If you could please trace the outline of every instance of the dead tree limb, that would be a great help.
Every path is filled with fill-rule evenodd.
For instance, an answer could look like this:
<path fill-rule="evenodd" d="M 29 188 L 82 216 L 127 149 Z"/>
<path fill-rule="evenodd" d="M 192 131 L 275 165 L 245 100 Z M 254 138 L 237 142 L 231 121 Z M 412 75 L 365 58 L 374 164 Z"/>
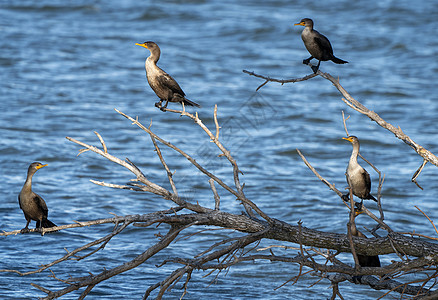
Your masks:
<path fill-rule="evenodd" d="M 190 118 L 203 129 L 228 160 L 233 170 L 234 186 L 227 185 L 218 177 L 201 165 L 188 154 L 176 146 L 164 140 L 138 121 L 120 112 L 123 116 L 148 133 L 172 187 L 171 191 L 149 180 L 146 172 L 141 171 L 130 159 L 123 160 L 111 154 L 106 142 L 97 134 L 102 149 L 69 137 L 67 139 L 85 148 L 79 152 L 93 152 L 129 170 L 134 176 L 133 184 L 125 185 L 92 181 L 97 184 L 113 188 L 128 189 L 142 193 L 150 193 L 177 205 L 166 210 L 142 215 L 130 215 L 64 225 L 52 229 L 60 231 L 64 229 L 113 223 L 112 231 L 102 237 L 66 253 L 58 259 L 36 270 L 25 272 L 17 270 L 0 270 L 0 272 L 13 272 L 23 276 L 41 272 L 62 263 L 73 263 L 91 255 L 95 255 L 109 243 L 114 242 L 113 237 L 123 233 L 128 226 L 149 227 L 154 224 L 165 226 L 168 232 L 157 241 L 153 241 L 134 258 L 119 265 L 89 276 L 61 278 L 54 272 L 52 277 L 61 287 L 55 290 L 49 289 L 33 282 L 32 285 L 48 295 L 43 299 L 52 299 L 80 290 L 80 299 L 85 297 L 101 282 L 132 269 L 146 262 L 166 248 L 173 242 L 184 242 L 176 239 L 181 233 L 189 228 L 209 227 L 220 228 L 233 235 L 196 252 L 189 257 L 174 257 L 163 261 L 161 265 L 177 265 L 170 274 L 149 286 L 144 293 L 144 299 L 155 293 L 156 298 L 160 299 L 185 276 L 182 291 L 183 297 L 187 292 L 194 271 L 205 270 L 216 276 L 237 264 L 247 261 L 264 260 L 300 264 L 300 273 L 292 278 L 296 282 L 302 275 L 313 271 L 324 280 L 328 275 L 339 274 L 351 277 L 362 275 L 404 277 L 414 270 L 421 270 L 425 273 L 435 272 L 438 261 L 438 245 L 432 242 L 394 232 L 381 220 L 375 216 L 364 207 L 364 212 L 382 225 L 388 232 L 387 236 L 366 239 L 349 235 L 315 230 L 305 227 L 300 223 L 292 225 L 267 215 L 251 200 L 244 193 L 240 177 L 241 173 L 237 164 L 231 154 L 219 140 L 219 122 L 215 120 L 216 134 L 212 133 L 197 116 L 183 111 L 175 111 Z M 208 208 L 180 197 L 168 166 L 159 143 L 183 156 L 206 176 L 213 192 L 212 201 L 215 205 L 215 209 Z M 339 258 L 339 253 L 349 253 L 353 250 L 360 255 L 380 255 L 399 253 L 410 256 L 409 260 L 400 259 L 384 267 L 368 267 L 356 268 Z M 224 211 L 219 205 L 219 191 L 214 187 L 216 183 L 256 213 L 238 214 Z M 286 247 L 286 255 L 276 255 L 270 248 L 271 255 L 255 254 L 255 250 L 263 238 L 298 246 L 298 253 L 291 253 L 295 250 Z M 401 293 L 394 285 L 372 285 L 367 283 L 373 289 L 392 289 L 396 292 Z M 342 193 L 320 175 L 320 179 L 341 197 Z M 408 294 L 408 285 L 391 279 L 399 286 L 403 286 L 403 293 Z M 319 175 L 301 153 L 297 150 L 314 173 Z M 421 277 L 423 283 L 429 282 L 433 275 Z M 425 295 L 431 292 L 422 286 L 421 292 Z M 337 286 L 342 281 L 329 280 Z M 2 233 L 5 236 L 17 233 Z M 334 288 L 334 295 L 340 295 Z M 412 289 L 418 294 L 420 289 Z"/>
<path fill-rule="evenodd" d="M 398 128 L 387 122 L 375 112 L 370 110 L 354 98 L 343 88 L 338 79 L 335 78 L 328 73 L 321 72 L 320 70 L 313 76 L 309 75 L 302 78 L 294 79 L 276 79 L 261 75 L 243 69 L 244 73 L 260 78 L 265 79 L 265 83 L 258 87 L 257 90 L 259 89 L 268 82 L 279 82 L 283 84 L 286 83 L 308 80 L 318 75 L 325 79 L 329 80 L 338 90 L 343 95 L 342 101 L 355 110 L 365 115 L 382 127 L 393 133 L 396 137 L 408 145 L 419 155 L 426 161 L 438 167 L 438 157 L 422 146 L 418 144 L 402 131 L 402 130 L 399 126 Z M 422 162 L 422 166 L 417 170 L 413 176 L 412 181 L 416 183 L 418 177 L 426 162 Z"/>

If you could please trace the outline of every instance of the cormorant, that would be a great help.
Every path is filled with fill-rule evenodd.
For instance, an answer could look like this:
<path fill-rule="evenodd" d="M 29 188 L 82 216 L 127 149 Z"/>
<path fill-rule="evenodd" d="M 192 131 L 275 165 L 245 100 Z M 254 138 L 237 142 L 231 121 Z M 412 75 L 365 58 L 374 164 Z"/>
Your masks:
<path fill-rule="evenodd" d="M 149 50 L 151 54 L 145 61 L 146 76 L 149 84 L 160 100 L 154 105 L 162 110 L 167 107 L 168 102 L 179 102 L 185 105 L 200 107 L 200 105 L 184 97 L 186 95 L 176 81 L 168 74 L 160 68 L 157 65 L 161 52 L 159 46 L 155 43 L 151 41 L 148 41 L 141 44 L 137 42 L 135 45 L 141 46 Z M 163 107 L 162 105 L 162 101 L 166 101 Z"/>
<path fill-rule="evenodd" d="M 347 169 L 346 170 L 346 174 L 347 182 L 352 190 L 352 193 L 363 200 L 366 199 L 377 201 L 370 193 L 371 187 L 371 182 L 369 173 L 363 168 L 358 164 L 357 159 L 359 152 L 360 146 L 359 139 L 355 136 L 350 136 L 343 139 L 348 141 L 352 143 L 353 148 Z M 349 198 L 345 195 L 347 200 Z"/>
<path fill-rule="evenodd" d="M 380 260 L 378 255 L 372 256 L 361 255 L 357 254 L 358 261 L 360 266 L 363 267 L 381 267 Z M 351 232 L 352 235 L 357 237 L 366 238 L 367 238 L 365 234 L 364 234 L 358 230 L 355 223 L 353 223 L 350 228 Z M 360 283 L 361 281 L 362 276 L 353 276 L 353 281 L 358 282 Z M 355 217 L 356 217 L 361 213 L 355 213 Z"/>
<path fill-rule="evenodd" d="M 48 209 L 46 204 L 42 197 L 32 191 L 32 178 L 36 171 L 41 168 L 47 166 L 47 164 L 42 164 L 39 162 L 34 162 L 29 166 L 26 180 L 23 187 L 20 192 L 18 198 L 20 207 L 22 210 L 27 221 L 26 227 L 21 230 L 22 233 L 29 231 L 28 226 L 31 220 L 36 221 L 36 228 L 49 228 L 57 225 L 47 219 L 48 215 Z"/>
<path fill-rule="evenodd" d="M 301 36 L 306 48 L 311 55 L 308 59 L 303 60 L 303 64 L 308 64 L 312 58 L 319 60 L 317 66 L 313 66 L 311 67 L 315 74 L 318 71 L 321 61 L 326 61 L 330 60 L 338 64 L 344 64 L 348 62 L 338 58 L 333 55 L 333 50 L 329 40 L 323 35 L 317 31 L 313 29 L 313 20 L 308 18 L 304 18 L 299 23 L 293 24 L 296 25 L 306 26 L 302 32 Z"/>

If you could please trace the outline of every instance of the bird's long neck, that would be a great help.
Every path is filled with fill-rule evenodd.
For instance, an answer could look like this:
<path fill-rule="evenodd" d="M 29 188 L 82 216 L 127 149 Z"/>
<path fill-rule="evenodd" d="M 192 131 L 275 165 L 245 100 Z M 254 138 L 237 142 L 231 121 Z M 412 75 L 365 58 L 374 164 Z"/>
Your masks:
<path fill-rule="evenodd" d="M 353 148 L 350 159 L 350 162 L 357 163 L 357 159 L 359 152 L 359 148 L 360 148 L 359 144 L 353 144 Z"/>
<path fill-rule="evenodd" d="M 313 31 L 313 24 L 309 24 L 305 26 L 305 30 L 309 31 L 309 32 Z"/>
<path fill-rule="evenodd" d="M 150 62 L 154 64 L 155 66 L 158 61 L 160 57 L 160 50 L 157 51 L 155 48 L 151 53 L 149 57 L 147 58 L 146 62 Z"/>
<path fill-rule="evenodd" d="M 32 190 L 31 185 L 32 187 L 32 178 L 35 172 L 36 171 L 29 170 L 27 176 L 26 180 L 22 189 L 22 191 L 26 191 L 31 192 Z"/>
<path fill-rule="evenodd" d="M 358 230 L 357 229 L 355 222 L 353 222 L 350 226 L 350 230 L 352 235 L 355 236 L 365 238 L 367 238 L 365 234 L 364 234 Z"/>
<path fill-rule="evenodd" d="M 354 236 L 358 236 L 358 233 L 357 228 L 355 222 L 353 222 L 350 226 L 350 230 L 352 235 Z"/>

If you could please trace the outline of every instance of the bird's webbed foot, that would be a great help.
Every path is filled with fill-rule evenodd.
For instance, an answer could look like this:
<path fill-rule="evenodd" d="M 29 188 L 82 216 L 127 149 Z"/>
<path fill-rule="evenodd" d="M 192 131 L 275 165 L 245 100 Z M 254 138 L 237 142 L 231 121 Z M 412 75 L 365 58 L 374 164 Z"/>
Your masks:
<path fill-rule="evenodd" d="M 159 100 L 161 101 L 155 103 L 155 107 L 156 107 L 160 109 L 162 108 L 162 104 L 163 100 Z"/>
<path fill-rule="evenodd" d="M 28 227 L 26 227 L 20 230 L 21 235 L 22 234 L 27 233 L 30 231 Z"/>
<path fill-rule="evenodd" d="M 308 58 L 303 60 L 303 64 L 307 65 L 308 64 L 309 64 L 311 59 L 313 59 L 313 56 L 312 56 Z"/>
<path fill-rule="evenodd" d="M 359 215 L 362 212 L 363 208 L 363 201 L 359 202 L 355 202 L 355 210 Z"/>
<path fill-rule="evenodd" d="M 165 104 L 163 105 L 165 106 L 160 105 L 160 110 L 164 112 L 167 111 L 165 109 L 167 108 L 168 102 L 167 100 Z"/>
<path fill-rule="evenodd" d="M 316 74 L 319 68 L 319 66 L 313 66 L 312 64 L 311 69 L 313 70 L 314 74 Z"/>

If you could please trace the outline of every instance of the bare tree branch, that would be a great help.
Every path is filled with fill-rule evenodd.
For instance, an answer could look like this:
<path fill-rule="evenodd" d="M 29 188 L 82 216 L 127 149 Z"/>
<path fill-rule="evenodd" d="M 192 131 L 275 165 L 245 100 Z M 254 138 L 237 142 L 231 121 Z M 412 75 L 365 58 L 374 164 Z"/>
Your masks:
<path fill-rule="evenodd" d="M 423 147 L 412 140 L 409 136 L 404 133 L 400 127 L 397 128 L 384 120 L 376 113 L 367 108 L 349 94 L 341 85 L 337 79 L 336 79 L 328 73 L 324 73 L 319 70 L 314 76 L 309 75 L 299 79 L 277 79 L 271 78 L 251 72 L 243 70 L 244 73 L 257 77 L 265 79 L 266 81 L 263 85 L 270 81 L 284 83 L 301 81 L 310 79 L 318 75 L 330 81 L 339 91 L 343 96 L 342 100 L 350 107 L 359 112 L 367 116 L 372 120 L 376 122 L 377 124 L 393 133 L 398 138 L 415 150 L 415 152 L 428 162 L 432 163 L 433 165 L 438 166 L 438 157 Z M 414 176 L 415 179 L 419 176 Z"/>

